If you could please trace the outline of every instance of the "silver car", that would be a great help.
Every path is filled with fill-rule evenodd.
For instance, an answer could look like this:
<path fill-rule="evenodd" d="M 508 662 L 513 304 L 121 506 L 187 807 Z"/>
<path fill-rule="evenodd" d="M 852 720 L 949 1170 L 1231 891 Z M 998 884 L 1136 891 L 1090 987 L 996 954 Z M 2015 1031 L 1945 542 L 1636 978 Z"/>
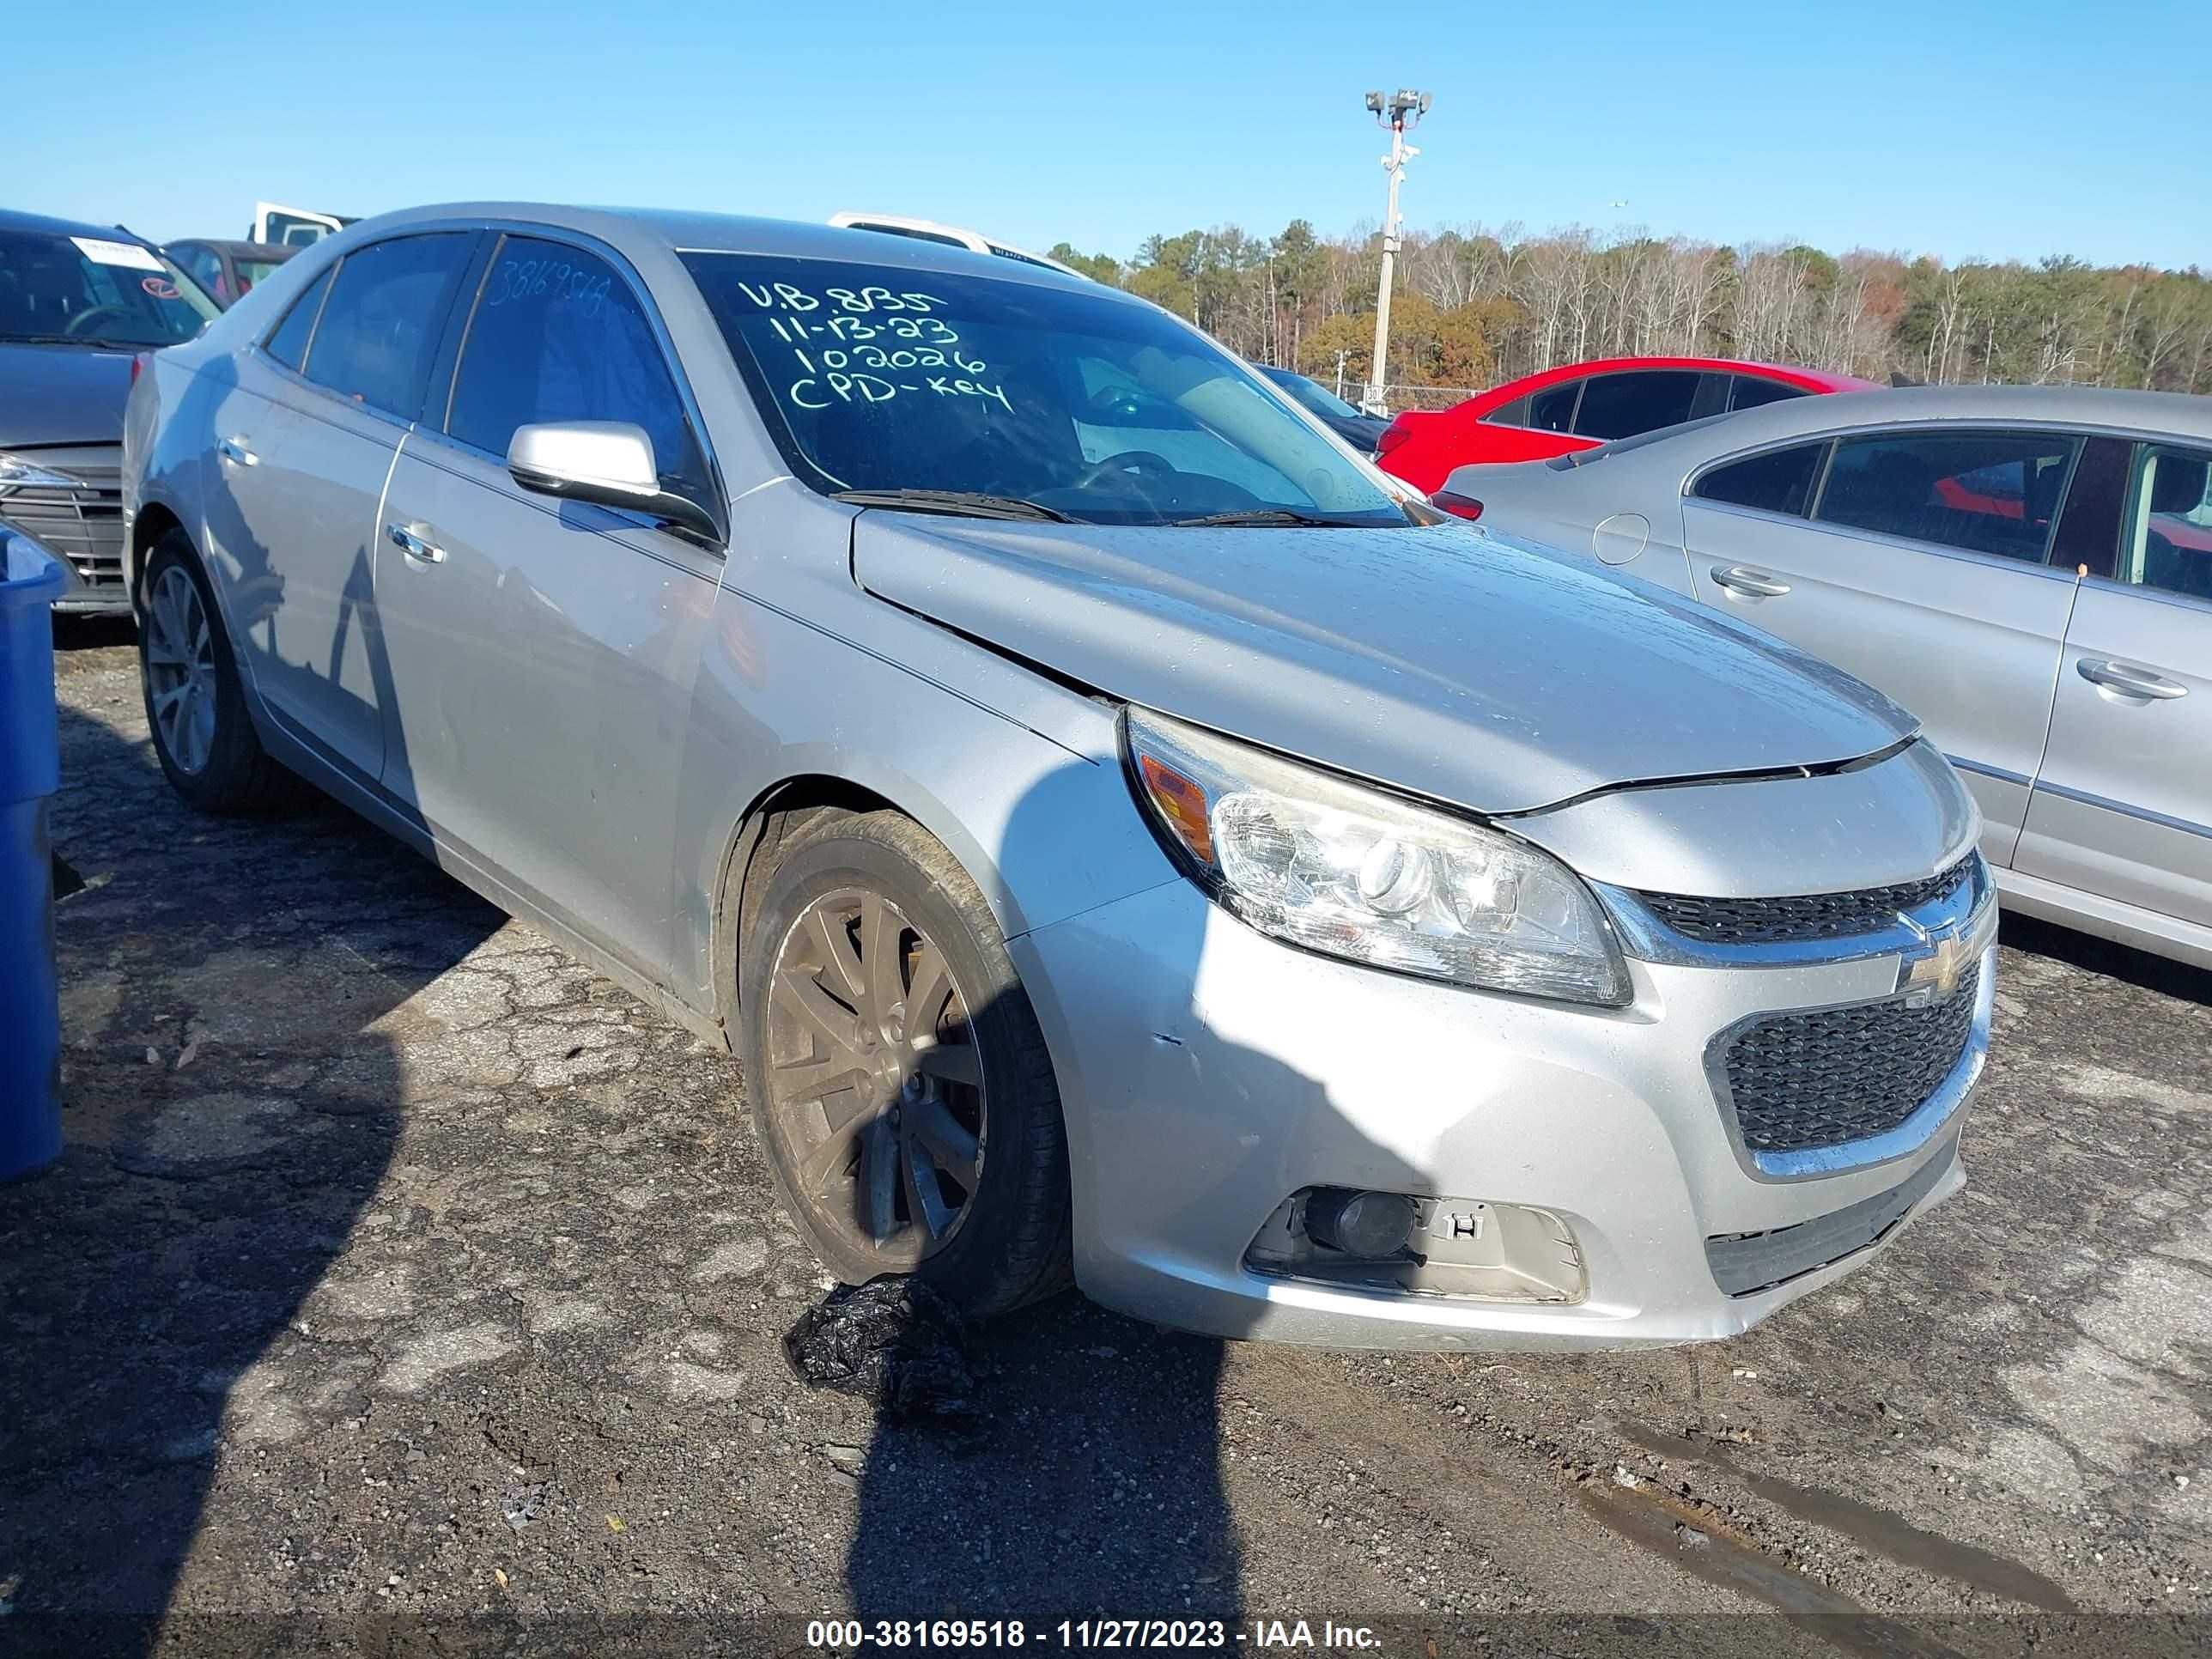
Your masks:
<path fill-rule="evenodd" d="M 156 753 L 179 793 L 211 812 L 264 808 L 307 777 L 714 1043 L 732 1048 L 781 1195 L 822 1261 L 847 1280 L 916 1270 L 981 1315 L 1074 1284 L 1116 1309 L 1203 1332 L 1338 1345 L 1584 1348 L 1725 1336 L 1838 1275 L 1961 1183 L 1960 1127 L 1988 1043 L 1994 915 L 1972 799 L 1912 720 L 1885 698 L 1764 635 L 1468 529 L 1409 500 L 1211 342 L 1153 306 L 1058 272 L 864 231 L 674 215 L 468 205 L 381 217 L 318 242 L 139 378 L 126 428 L 130 565 Z"/>
<path fill-rule="evenodd" d="M 2122 942 L 2212 968 L 2212 398 L 2079 387 L 1913 388 L 1807 399 L 1702 422 L 1538 465 L 1460 468 L 1439 501 L 1504 533 L 1535 538 L 1740 616 L 1869 681 L 1913 710 L 1972 786 L 1987 823 L 1983 846 L 2007 905 Z"/>

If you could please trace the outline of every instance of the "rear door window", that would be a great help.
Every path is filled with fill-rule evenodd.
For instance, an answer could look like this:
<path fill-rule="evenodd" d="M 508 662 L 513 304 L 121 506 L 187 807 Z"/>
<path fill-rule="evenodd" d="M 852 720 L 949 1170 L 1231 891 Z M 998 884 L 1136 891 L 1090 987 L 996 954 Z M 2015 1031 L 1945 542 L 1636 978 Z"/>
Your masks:
<path fill-rule="evenodd" d="M 1580 379 L 1567 381 L 1530 394 L 1527 425 L 1534 429 L 1565 433 L 1572 429 L 1577 405 L 1586 382 Z"/>
<path fill-rule="evenodd" d="M 1701 375 L 1694 370 L 1645 370 L 1595 375 L 1587 381 L 1571 429 L 1577 435 L 1607 440 L 1628 437 L 1687 421 L 1691 416 Z"/>
<path fill-rule="evenodd" d="M 468 232 L 441 232 L 394 238 L 358 249 L 346 256 L 335 275 L 302 371 L 307 378 L 348 400 L 408 421 L 418 416 L 432 356 L 474 240 Z"/>
<path fill-rule="evenodd" d="M 1870 434 L 1838 440 L 1814 515 L 1817 521 L 1996 556 L 2042 563 L 2079 441 L 2070 435 L 2034 432 L 1970 430 Z"/>
<path fill-rule="evenodd" d="M 706 504 L 705 465 L 680 393 L 641 301 L 625 277 L 598 254 L 561 242 L 512 235 L 506 238 L 490 260 L 456 370 L 445 429 L 450 436 L 503 459 L 517 428 L 526 424 L 594 421 L 631 423 L 647 433 L 664 486 Z"/>
<path fill-rule="evenodd" d="M 1797 517 L 1804 516 L 1827 444 L 1816 442 L 1752 456 L 1710 471 L 1696 480 L 1692 491 L 1695 498 Z"/>
<path fill-rule="evenodd" d="M 1759 376 L 1738 374 L 1733 377 L 1729 407 L 1731 410 L 1747 409 L 1810 395 L 1807 389 Z"/>
<path fill-rule="evenodd" d="M 1523 427 L 1529 425 L 1531 398 L 1525 395 L 1493 410 L 1483 419 L 1491 423 L 1507 426 Z"/>
<path fill-rule="evenodd" d="M 294 303 L 264 344 L 269 355 L 295 372 L 302 368 L 312 335 L 331 283 L 331 273 L 325 270 Z"/>

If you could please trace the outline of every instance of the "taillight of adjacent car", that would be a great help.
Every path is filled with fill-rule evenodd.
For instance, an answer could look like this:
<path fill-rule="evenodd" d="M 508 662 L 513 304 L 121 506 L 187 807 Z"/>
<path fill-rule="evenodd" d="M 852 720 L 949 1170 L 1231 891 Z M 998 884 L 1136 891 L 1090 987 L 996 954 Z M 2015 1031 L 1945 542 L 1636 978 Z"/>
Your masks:
<path fill-rule="evenodd" d="M 1389 455 L 1411 435 L 1401 417 L 1394 420 L 1377 440 L 1375 454 L 1378 461 Z"/>
<path fill-rule="evenodd" d="M 1484 503 L 1480 500 L 1441 488 L 1431 495 L 1431 501 L 1439 509 L 1470 521 L 1480 519 L 1484 510 Z"/>
<path fill-rule="evenodd" d="M 149 363 L 152 355 L 151 351 L 139 351 L 132 356 L 130 372 L 129 385 L 134 386 Z"/>

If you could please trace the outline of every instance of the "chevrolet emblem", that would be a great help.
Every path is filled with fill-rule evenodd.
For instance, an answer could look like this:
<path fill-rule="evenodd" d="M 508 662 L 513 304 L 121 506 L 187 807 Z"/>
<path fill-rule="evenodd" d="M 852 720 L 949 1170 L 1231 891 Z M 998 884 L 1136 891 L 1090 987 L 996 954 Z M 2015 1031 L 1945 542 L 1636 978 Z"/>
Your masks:
<path fill-rule="evenodd" d="M 1900 961 L 1898 991 L 1906 994 L 1908 1004 L 1916 1006 L 1950 998 L 1956 991 L 1965 974 L 1977 957 L 1971 941 L 1954 932 L 1935 939 L 1924 936 L 1922 946 L 1904 955 Z"/>

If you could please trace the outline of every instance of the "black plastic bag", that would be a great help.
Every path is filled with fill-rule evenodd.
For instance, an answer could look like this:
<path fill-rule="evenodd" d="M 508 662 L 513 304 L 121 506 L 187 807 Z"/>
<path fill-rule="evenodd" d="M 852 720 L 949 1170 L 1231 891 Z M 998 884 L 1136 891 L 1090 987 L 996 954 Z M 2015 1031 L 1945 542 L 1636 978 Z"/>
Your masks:
<path fill-rule="evenodd" d="M 958 1313 L 932 1287 L 910 1277 L 890 1276 L 858 1287 L 840 1286 L 801 1316 L 781 1340 L 787 1359 L 802 1382 L 865 1398 L 888 1420 L 920 1422 L 962 1431 L 972 1431 L 978 1413 L 965 1330 Z"/>

